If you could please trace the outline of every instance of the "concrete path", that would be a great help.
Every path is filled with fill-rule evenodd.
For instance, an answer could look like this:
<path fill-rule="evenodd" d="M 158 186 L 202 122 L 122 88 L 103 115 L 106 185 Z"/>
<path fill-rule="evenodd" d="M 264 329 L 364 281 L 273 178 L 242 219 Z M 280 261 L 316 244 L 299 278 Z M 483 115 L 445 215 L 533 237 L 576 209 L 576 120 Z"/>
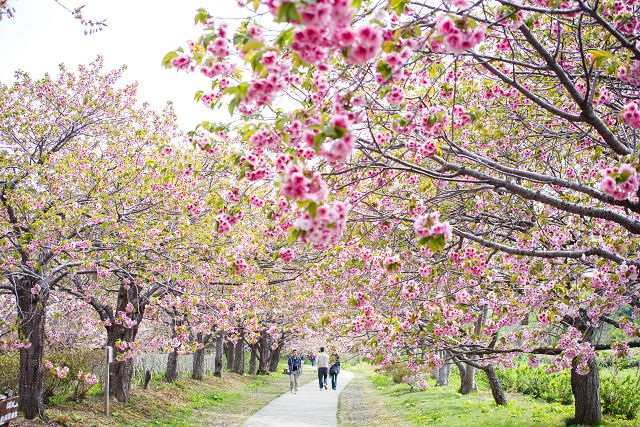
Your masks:
<path fill-rule="evenodd" d="M 299 389 L 297 394 L 291 394 L 287 392 L 274 400 L 250 417 L 244 425 L 246 427 L 337 427 L 337 417 L 338 397 L 343 388 L 355 377 L 352 373 L 344 370 L 339 374 L 337 391 L 332 390 L 329 378 L 328 390 L 319 390 L 316 371 L 308 368 L 302 374 L 303 378 L 312 375 L 314 379 Z"/>

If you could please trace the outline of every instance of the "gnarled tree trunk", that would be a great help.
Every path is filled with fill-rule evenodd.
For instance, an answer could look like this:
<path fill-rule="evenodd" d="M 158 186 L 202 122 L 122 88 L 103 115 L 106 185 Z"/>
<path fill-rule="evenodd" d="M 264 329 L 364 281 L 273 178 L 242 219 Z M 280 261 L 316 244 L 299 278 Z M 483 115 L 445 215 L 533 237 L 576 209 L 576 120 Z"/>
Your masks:
<path fill-rule="evenodd" d="M 174 349 L 168 353 L 167 366 L 166 365 L 165 380 L 167 382 L 172 382 L 177 381 L 178 377 L 177 367 L 178 357 L 178 353 L 176 349 Z"/>
<path fill-rule="evenodd" d="M 116 343 L 121 342 L 127 344 L 134 343 L 140 323 L 144 317 L 145 304 L 139 300 L 139 287 L 135 285 L 126 286 L 121 285 L 118 295 L 116 311 L 126 313 L 127 304 L 131 303 L 136 311 L 129 316 L 137 322 L 130 328 L 121 322 L 117 322 L 106 327 L 107 331 L 107 345 L 114 347 L 115 357 L 110 369 L 110 395 L 115 396 L 119 402 L 126 403 L 130 397 L 132 375 L 133 373 L 133 359 L 127 356 L 126 351 L 117 350 Z"/>
<path fill-rule="evenodd" d="M 257 371 L 257 345 L 255 342 L 254 344 L 250 344 L 250 353 L 249 370 L 249 374 L 251 375 L 255 375 Z"/>
<path fill-rule="evenodd" d="M 218 332 L 216 336 L 215 352 L 214 371 L 214 376 L 218 377 L 222 376 L 223 365 L 224 343 L 224 337 L 223 332 Z"/>
<path fill-rule="evenodd" d="M 258 354 L 259 364 L 257 374 L 269 374 L 270 346 L 270 340 L 268 335 L 262 335 L 259 341 L 259 356 Z"/>
<path fill-rule="evenodd" d="M 589 359 L 588 364 L 590 371 L 585 375 L 580 375 L 576 369 L 577 364 L 574 359 L 571 371 L 571 385 L 575 403 L 575 423 L 585 425 L 594 425 L 601 421 L 602 418 L 600 400 L 599 379 L 599 374 L 597 365 L 595 359 Z"/>
<path fill-rule="evenodd" d="M 452 363 L 448 362 L 436 369 L 436 374 L 437 386 L 445 386 L 449 384 L 451 368 L 451 364 Z M 446 359 L 447 354 L 443 350 L 440 355 L 441 359 Z"/>
<path fill-rule="evenodd" d="M 506 395 L 500 381 L 494 366 L 490 365 L 484 369 L 491 389 L 494 400 L 497 405 L 507 405 L 507 400 Z"/>
<path fill-rule="evenodd" d="M 25 278 L 17 283 L 16 294 L 20 331 L 19 329 L 20 338 L 28 340 L 30 347 L 20 349 L 19 392 L 19 410 L 24 413 L 25 418 L 30 419 L 44 416 L 44 401 L 43 396 L 44 374 L 44 351 L 46 306 L 49 294 L 47 286 L 41 286 L 40 292 L 34 295 L 30 291 L 38 282 L 29 278 Z"/>
<path fill-rule="evenodd" d="M 271 372 L 275 372 L 278 370 L 278 366 L 280 359 L 281 350 L 284 343 L 280 341 L 278 343 L 278 347 L 275 349 L 271 351 L 269 365 L 269 371 Z"/>
<path fill-rule="evenodd" d="M 231 341 L 225 340 L 224 347 L 224 351 L 226 362 L 226 366 L 227 370 L 233 370 L 234 354 L 234 345 Z"/>
<path fill-rule="evenodd" d="M 234 350 L 234 355 L 233 368 L 234 372 L 243 375 L 245 370 L 245 363 L 244 352 L 245 346 L 244 337 L 244 333 L 241 333 L 239 338 L 235 345 Z"/>
<path fill-rule="evenodd" d="M 204 370 L 205 356 L 206 354 L 205 350 L 205 346 L 208 342 L 211 336 L 210 334 L 203 335 L 201 332 L 197 336 L 197 341 L 202 347 L 196 349 L 193 357 L 192 374 L 192 378 L 196 380 L 204 380 Z"/>
<path fill-rule="evenodd" d="M 477 385 L 475 381 L 475 368 L 467 364 L 456 359 L 454 359 L 456 365 L 459 371 L 460 375 L 461 383 L 459 391 L 462 394 L 468 394 L 472 392 L 477 391 Z"/>

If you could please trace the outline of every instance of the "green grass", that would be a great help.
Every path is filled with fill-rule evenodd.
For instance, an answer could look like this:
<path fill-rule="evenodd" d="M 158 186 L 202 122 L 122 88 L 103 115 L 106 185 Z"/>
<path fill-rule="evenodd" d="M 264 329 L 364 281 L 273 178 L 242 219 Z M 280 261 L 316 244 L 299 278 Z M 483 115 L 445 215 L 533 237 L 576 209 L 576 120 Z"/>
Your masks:
<path fill-rule="evenodd" d="M 384 404 L 410 424 L 415 426 L 468 427 L 474 426 L 493 427 L 541 427 L 570 425 L 574 407 L 555 403 L 549 403 L 516 393 L 508 393 L 509 405 L 500 407 L 494 404 L 489 388 L 480 380 L 478 393 L 462 395 L 456 391 L 460 381 L 456 375 L 452 375 L 450 385 L 445 387 L 435 387 L 435 381 L 429 381 L 429 387 L 424 391 L 419 391 L 406 384 L 394 384 L 389 376 L 377 373 L 368 365 L 360 365 L 351 369 L 368 377 L 381 397 Z M 606 418 L 602 424 L 604 426 L 638 426 L 638 420 L 628 421 Z M 484 374 L 478 373 L 478 380 Z"/>

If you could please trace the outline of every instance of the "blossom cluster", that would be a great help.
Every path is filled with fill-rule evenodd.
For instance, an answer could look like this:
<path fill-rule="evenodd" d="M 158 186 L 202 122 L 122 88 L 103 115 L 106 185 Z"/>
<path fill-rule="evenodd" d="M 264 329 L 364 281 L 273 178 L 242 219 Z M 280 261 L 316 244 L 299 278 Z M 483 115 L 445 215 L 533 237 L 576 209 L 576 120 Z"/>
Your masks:
<path fill-rule="evenodd" d="M 303 61 L 317 65 L 325 61 L 332 50 L 341 50 L 347 52 L 347 60 L 352 63 L 362 64 L 372 59 L 379 53 L 383 39 L 381 30 L 371 25 L 365 25 L 355 29 L 351 27 L 351 20 L 354 10 L 351 6 L 349 0 L 319 0 L 315 2 L 295 3 L 278 0 L 269 0 L 267 3 L 273 15 L 278 16 L 280 7 L 297 7 L 301 22 L 294 22 L 300 26 L 293 33 L 291 49 L 297 53 Z"/>
<path fill-rule="evenodd" d="M 449 53 L 461 53 L 471 49 L 486 39 L 486 27 L 480 26 L 474 28 L 470 24 L 468 20 L 459 19 L 455 21 L 448 15 L 442 15 L 437 22 L 438 36 L 443 39 L 441 47 L 436 40 L 434 48 L 439 47 L 443 50 Z"/>
<path fill-rule="evenodd" d="M 440 217 L 439 212 L 435 211 L 425 215 L 421 215 L 417 217 L 414 223 L 414 230 L 419 237 L 431 237 L 444 236 L 445 240 L 449 240 L 452 234 L 451 227 L 448 222 L 440 222 Z"/>
<path fill-rule="evenodd" d="M 640 185 L 640 182 L 637 171 L 632 165 L 627 164 L 623 164 L 618 167 L 612 167 L 606 168 L 600 172 L 603 176 L 601 183 L 601 187 L 606 194 L 617 200 L 624 200 L 628 199 L 636 193 Z"/>
<path fill-rule="evenodd" d="M 347 202 L 338 202 L 333 205 L 325 204 L 318 206 L 314 215 L 307 211 L 294 221 L 293 227 L 300 232 L 300 239 L 304 242 L 312 243 L 313 247 L 317 249 L 325 249 L 339 240 L 343 233 L 346 225 L 347 217 L 347 213 L 349 206 Z"/>

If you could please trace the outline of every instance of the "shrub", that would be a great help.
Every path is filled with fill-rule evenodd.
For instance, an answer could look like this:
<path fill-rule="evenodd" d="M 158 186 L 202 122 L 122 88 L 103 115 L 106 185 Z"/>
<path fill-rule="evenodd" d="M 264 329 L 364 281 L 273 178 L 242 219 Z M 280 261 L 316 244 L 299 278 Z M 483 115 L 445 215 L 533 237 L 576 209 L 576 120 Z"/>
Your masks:
<path fill-rule="evenodd" d="M 404 379 L 406 377 L 412 377 L 415 373 L 408 368 L 406 363 L 396 363 L 398 364 L 393 364 L 386 366 L 382 368 L 386 374 L 392 377 L 393 382 L 397 384 L 405 382 Z"/>
<path fill-rule="evenodd" d="M 18 384 L 19 362 L 19 352 L 9 352 L 7 353 L 0 353 L 0 393 L 4 393 L 10 389 L 16 394 L 18 393 Z"/>
<path fill-rule="evenodd" d="M 615 376 L 601 378 L 601 399 L 602 411 L 604 414 L 621 416 L 627 419 L 632 419 L 636 417 L 640 408 L 640 386 L 634 378 L 627 376 L 621 379 Z"/>
<path fill-rule="evenodd" d="M 94 376 L 100 377 L 102 369 L 102 352 L 88 349 L 73 349 L 46 354 L 45 359 L 53 365 L 61 368 L 66 367 L 70 368 L 65 378 L 59 378 L 52 369 L 45 373 L 44 398 L 46 403 L 52 400 L 60 401 L 81 399 L 94 384 Z M 0 394 L 11 388 L 16 394 L 18 390 L 19 352 L 0 353 Z"/>
<path fill-rule="evenodd" d="M 549 402 L 558 402 L 567 405 L 573 403 L 573 396 L 571 388 L 570 373 L 566 371 L 555 373 L 547 373 L 543 367 L 533 368 L 526 366 L 519 366 L 518 368 L 512 369 L 498 370 L 498 375 L 505 389 L 527 394 L 535 398 L 539 398 Z"/>

